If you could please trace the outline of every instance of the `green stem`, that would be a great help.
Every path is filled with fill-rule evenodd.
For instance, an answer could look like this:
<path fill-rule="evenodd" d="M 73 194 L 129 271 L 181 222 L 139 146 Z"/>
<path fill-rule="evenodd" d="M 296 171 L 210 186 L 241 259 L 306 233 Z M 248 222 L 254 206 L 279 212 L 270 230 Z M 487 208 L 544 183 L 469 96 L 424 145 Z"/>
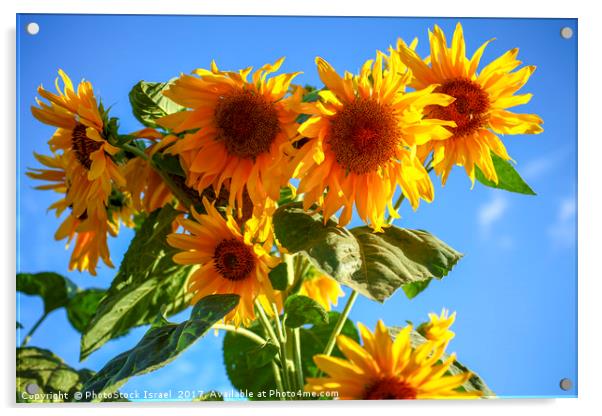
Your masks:
<path fill-rule="evenodd" d="M 276 386 L 283 394 L 280 396 L 280 400 L 285 400 L 285 391 L 282 382 L 281 373 L 279 369 L 275 360 L 272 360 L 271 363 L 273 373 Z M 259 321 L 262 327 L 264 334 L 266 338 L 271 338 L 266 327 L 261 319 Z"/>
<path fill-rule="evenodd" d="M 271 363 L 275 381 L 275 383 L 278 389 L 283 393 L 285 393 L 280 372 L 276 363 L 273 359 Z M 283 395 L 280 395 L 280 400 L 286 400 L 285 394 L 281 394 Z"/>
<path fill-rule="evenodd" d="M 395 212 L 396 211 L 400 208 L 400 207 L 405 197 L 402 191 L 400 191 L 400 194 L 395 203 L 393 207 Z M 393 217 L 390 212 L 386 220 L 386 223 L 389 224 L 393 221 Z"/>
<path fill-rule="evenodd" d="M 123 144 L 116 145 L 125 151 L 132 153 L 141 158 L 144 160 L 148 161 L 150 160 L 147 154 L 141 149 L 135 146 L 131 146 L 131 145 L 123 143 Z"/>
<path fill-rule="evenodd" d="M 33 334 L 41 324 L 46 318 L 48 316 L 49 312 L 44 312 L 44 313 L 33 326 L 26 335 L 22 341 L 20 347 L 22 348 L 26 346 L 29 342 Z"/>
<path fill-rule="evenodd" d="M 299 390 L 302 390 L 304 386 L 304 378 L 302 365 L 301 350 L 300 332 L 299 328 L 293 328 L 292 331 L 294 363 L 295 367 L 295 372 L 297 379 L 297 386 Z"/>
<path fill-rule="evenodd" d="M 267 334 L 270 339 L 274 344 L 274 345 L 279 346 L 279 341 L 270 322 L 270 321 L 265 312 L 259 301 L 255 299 L 255 306 L 258 312 L 259 317 L 259 321 L 262 325 Z"/>
<path fill-rule="evenodd" d="M 285 350 L 285 346 L 281 344 L 280 340 L 276 334 L 272 325 L 261 304 L 258 300 L 255 300 L 255 306 L 257 310 L 258 314 L 259 321 L 263 327 L 271 341 L 279 348 L 279 355 L 281 364 L 281 368 L 283 377 L 282 378 L 284 391 L 290 390 L 289 387 L 290 386 L 288 378 L 286 356 L 283 352 Z"/>
<path fill-rule="evenodd" d="M 280 357 L 282 366 L 284 383 L 289 391 L 292 390 L 294 380 L 291 378 L 289 364 L 288 365 L 287 343 L 287 339 L 284 333 L 283 329 L 282 324 L 279 318 L 279 312 L 277 306 L 273 303 L 272 306 L 273 312 L 275 316 L 274 320 L 276 328 L 276 334 L 278 337 L 280 349 Z"/>
<path fill-rule="evenodd" d="M 263 338 L 251 331 L 241 327 L 237 327 L 233 325 L 223 324 L 214 324 L 213 328 L 228 331 L 239 335 L 244 336 L 249 339 L 260 345 L 264 345 L 268 342 Z"/>
<path fill-rule="evenodd" d="M 344 308 L 340 315 L 335 327 L 332 333 L 324 350 L 323 354 L 329 356 L 332 352 L 336 343 L 336 339 L 342 330 L 343 326 L 358 295 L 357 291 L 353 290 L 350 295 Z"/>

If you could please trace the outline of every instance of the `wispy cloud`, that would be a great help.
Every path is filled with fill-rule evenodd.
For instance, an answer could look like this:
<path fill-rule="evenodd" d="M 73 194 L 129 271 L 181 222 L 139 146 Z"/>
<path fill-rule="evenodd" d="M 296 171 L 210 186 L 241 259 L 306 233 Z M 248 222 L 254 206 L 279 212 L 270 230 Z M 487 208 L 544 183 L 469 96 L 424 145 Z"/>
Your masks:
<path fill-rule="evenodd" d="M 522 176 L 528 181 L 534 181 L 544 177 L 548 173 L 561 163 L 566 156 L 566 151 L 561 151 L 559 150 L 554 152 L 541 155 L 535 158 L 526 161 L 525 163 L 521 163 L 517 168 Z"/>
<path fill-rule="evenodd" d="M 499 192 L 491 193 L 491 199 L 479 207 L 477 214 L 478 223 L 480 232 L 482 238 L 490 241 L 490 243 L 496 244 L 502 249 L 509 250 L 514 247 L 514 240 L 511 235 L 505 234 L 499 234 L 501 230 L 492 231 L 498 222 L 504 218 L 509 208 L 509 201 L 503 193 Z"/>
<path fill-rule="evenodd" d="M 488 235 L 490 232 L 494 224 L 501 219 L 508 208 L 508 201 L 501 193 L 494 193 L 492 199 L 480 206 L 478 213 L 478 220 L 480 228 L 483 234 Z"/>
<path fill-rule="evenodd" d="M 562 199 L 559 204 L 557 210 L 557 214 L 555 220 L 547 229 L 550 240 L 554 247 L 559 248 L 569 248 L 573 247 L 576 241 L 576 225 L 577 205 L 576 198 L 573 196 Z"/>
<path fill-rule="evenodd" d="M 530 160 L 519 170 L 524 177 L 529 180 L 533 180 L 537 179 L 541 177 L 546 173 L 550 171 L 556 163 L 557 157 L 553 156 L 543 156 L 538 158 Z"/>

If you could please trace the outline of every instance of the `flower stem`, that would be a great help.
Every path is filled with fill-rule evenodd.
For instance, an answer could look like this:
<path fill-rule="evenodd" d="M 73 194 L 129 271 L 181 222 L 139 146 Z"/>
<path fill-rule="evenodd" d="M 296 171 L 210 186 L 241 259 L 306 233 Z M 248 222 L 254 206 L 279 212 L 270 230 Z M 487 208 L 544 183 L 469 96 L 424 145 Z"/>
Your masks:
<path fill-rule="evenodd" d="M 277 306 L 274 304 L 272 304 L 272 308 L 275 316 L 276 335 L 278 336 L 280 347 L 280 357 L 282 366 L 283 376 L 284 381 L 287 386 L 289 391 L 293 389 L 293 380 L 290 374 L 290 370 L 288 362 L 287 345 L 287 339 L 283 330 L 282 324 L 279 318 L 279 312 Z"/>
<path fill-rule="evenodd" d="M 44 312 L 44 313 L 33 326 L 26 335 L 22 341 L 20 347 L 22 348 L 26 346 L 29 342 L 33 334 L 41 324 L 46 318 L 48 316 L 49 312 Z"/>
<path fill-rule="evenodd" d="M 128 144 L 123 143 L 118 145 L 117 146 L 126 151 L 136 155 L 144 160 L 148 161 L 150 160 L 147 154 L 141 149 L 135 146 L 132 146 Z"/>
<path fill-rule="evenodd" d="M 267 343 L 265 339 L 251 331 L 241 327 L 237 327 L 233 325 L 223 324 L 214 324 L 213 328 L 228 331 L 239 335 L 244 336 L 249 339 L 260 345 L 263 345 Z"/>
<path fill-rule="evenodd" d="M 353 290 L 350 295 L 344 308 L 340 315 L 338 320 L 332 333 L 322 354 L 329 356 L 332 352 L 336 343 L 336 339 L 342 330 L 343 326 L 358 295 L 358 291 Z"/>
<path fill-rule="evenodd" d="M 262 325 L 267 334 L 271 340 L 279 349 L 279 355 L 281 364 L 282 378 L 283 386 L 286 391 L 290 390 L 289 386 L 290 386 L 287 369 L 287 363 L 285 351 L 286 346 L 282 344 L 280 339 L 275 332 L 273 327 L 260 302 L 256 298 L 255 302 L 255 306 L 258 312 L 259 321 Z"/>
<path fill-rule="evenodd" d="M 278 389 L 283 393 L 285 393 L 285 391 L 283 387 L 281 375 L 277 365 L 275 361 L 273 359 L 271 362 L 275 383 Z M 286 400 L 285 395 L 286 394 L 282 394 L 281 396 L 280 394 L 280 400 Z"/>
<path fill-rule="evenodd" d="M 304 380 L 302 364 L 301 351 L 300 331 L 299 328 L 293 328 L 292 331 L 294 362 L 295 368 L 295 372 L 297 379 L 297 385 L 299 390 L 302 390 L 304 386 Z"/>
<path fill-rule="evenodd" d="M 395 203 L 393 207 L 395 212 L 396 211 L 400 208 L 400 207 L 405 197 L 402 191 L 401 192 Z M 392 220 L 393 222 L 393 217 L 390 212 L 387 217 L 386 222 L 387 224 L 391 224 Z"/>
<path fill-rule="evenodd" d="M 270 322 L 270 321 L 265 312 L 259 301 L 255 299 L 255 306 L 258 312 L 259 317 L 259 321 L 262 325 L 271 341 L 277 346 L 279 346 L 279 341 Z"/>

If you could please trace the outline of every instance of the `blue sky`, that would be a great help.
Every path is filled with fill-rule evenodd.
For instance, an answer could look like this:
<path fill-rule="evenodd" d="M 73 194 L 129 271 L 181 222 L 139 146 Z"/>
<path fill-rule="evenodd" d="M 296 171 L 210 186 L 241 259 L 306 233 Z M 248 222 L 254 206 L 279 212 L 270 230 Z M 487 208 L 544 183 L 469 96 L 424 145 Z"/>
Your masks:
<path fill-rule="evenodd" d="M 381 305 L 360 297 L 350 316 L 372 327 L 380 317 L 389 325 L 401 325 L 407 320 L 422 322 L 430 311 L 438 312 L 444 307 L 457 311 L 456 337 L 449 346 L 464 364 L 480 374 L 497 395 L 508 397 L 574 396 L 577 392 L 577 258 L 576 235 L 577 125 L 576 76 L 577 38 L 562 39 L 560 29 L 569 25 L 577 34 L 577 20 L 543 19 L 461 19 L 467 41 L 468 54 L 486 40 L 496 38 L 484 52 L 483 64 L 514 47 L 520 47 L 519 59 L 538 68 L 525 89 L 535 97 L 518 111 L 539 114 L 544 120 L 545 132 L 538 136 L 508 136 L 503 139 L 520 172 L 539 195 L 532 197 L 492 190 L 477 184 L 472 191 L 464 173 L 457 167 L 444 188 L 437 184 L 435 202 L 421 205 L 416 212 L 403 205 L 397 225 L 428 230 L 466 255 L 448 277 L 433 284 L 416 299 L 408 301 L 400 291 Z M 89 79 L 105 104 L 112 106 L 111 115 L 120 117 L 123 133 L 141 128 L 131 114 L 127 94 L 137 80 L 163 81 L 198 67 L 207 67 L 213 58 L 224 70 L 260 65 L 286 55 L 282 71 L 303 71 L 297 82 L 320 85 L 313 61 L 319 54 L 340 71 L 357 71 L 363 62 L 401 37 L 408 41 L 419 37 L 418 53 L 427 55 L 427 29 L 438 23 L 450 37 L 457 19 L 414 18 L 237 17 L 51 15 L 19 15 L 18 20 L 18 98 L 18 272 L 56 271 L 68 276 L 81 287 L 108 287 L 115 271 L 101 265 L 98 277 L 66 270 L 69 254 L 63 243 L 52 240 L 59 221 L 45 210 L 57 197 L 51 193 L 32 190 L 35 183 L 24 175 L 27 167 L 37 166 L 31 151 L 47 152 L 46 142 L 54 130 L 36 121 L 29 112 L 39 84 L 52 87 L 58 67 L 64 69 L 74 80 Z M 123 390 L 230 389 L 221 358 L 221 337 L 210 333 L 166 368 L 128 381 Z M 79 364 L 79 334 L 68 324 L 64 310 L 53 312 L 29 344 L 51 349 L 71 365 L 99 370 L 107 360 L 136 344 L 145 331 L 142 327 L 110 343 Z M 38 298 L 18 296 L 17 318 L 28 329 L 42 313 L 42 303 Z M 133 233 L 123 228 L 119 238 L 110 240 L 112 260 L 118 265 Z M 37 36 L 25 35 L 24 26 L 32 20 L 41 25 Z M 566 393 L 558 387 L 560 378 L 570 377 L 576 386 Z M 186 313 L 173 319 L 185 319 Z"/>

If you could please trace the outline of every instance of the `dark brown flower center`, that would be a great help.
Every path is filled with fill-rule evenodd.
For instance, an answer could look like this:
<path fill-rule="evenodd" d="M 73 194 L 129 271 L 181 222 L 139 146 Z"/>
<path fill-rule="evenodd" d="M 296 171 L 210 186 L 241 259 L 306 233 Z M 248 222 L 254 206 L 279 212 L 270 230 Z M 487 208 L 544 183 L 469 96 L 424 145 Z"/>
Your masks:
<path fill-rule="evenodd" d="M 416 389 L 410 386 L 405 382 L 392 377 L 380 379 L 368 386 L 364 394 L 363 400 L 384 400 L 407 399 L 416 399 Z"/>
<path fill-rule="evenodd" d="M 251 273 L 255 266 L 255 257 L 251 250 L 251 248 L 236 238 L 222 240 L 215 249 L 213 258 L 216 270 L 226 279 L 234 281 L 238 281 L 246 279 Z"/>
<path fill-rule="evenodd" d="M 454 121 L 458 127 L 448 129 L 453 132 L 456 137 L 460 137 L 472 134 L 478 129 L 486 125 L 488 119 L 487 115 L 490 105 L 488 94 L 476 83 L 468 79 L 458 78 L 446 82 L 436 89 L 435 92 L 443 93 L 454 97 L 455 101 L 446 107 L 435 105 L 426 107 L 425 111 L 429 118 Z"/>
<path fill-rule="evenodd" d="M 354 102 L 345 105 L 342 110 L 332 117 L 330 124 L 330 132 L 327 142 L 334 154 L 338 163 L 347 170 L 357 174 L 364 174 L 375 171 L 380 165 L 394 157 L 401 140 L 401 133 L 396 119 L 390 107 L 369 99 L 357 98 Z"/>
<path fill-rule="evenodd" d="M 257 93 L 247 90 L 240 90 L 234 93 L 221 98 L 215 109 L 215 119 L 218 129 L 218 139 L 223 141 L 229 154 L 235 156 L 246 159 L 255 159 L 258 155 L 268 152 L 272 144 L 280 130 L 278 116 L 273 104 Z"/>
<path fill-rule="evenodd" d="M 81 123 L 77 123 L 72 132 L 72 147 L 75 153 L 77 159 L 83 167 L 89 170 L 91 166 L 91 162 L 90 155 L 101 147 L 102 143 L 90 139 L 86 134 L 87 127 Z"/>

